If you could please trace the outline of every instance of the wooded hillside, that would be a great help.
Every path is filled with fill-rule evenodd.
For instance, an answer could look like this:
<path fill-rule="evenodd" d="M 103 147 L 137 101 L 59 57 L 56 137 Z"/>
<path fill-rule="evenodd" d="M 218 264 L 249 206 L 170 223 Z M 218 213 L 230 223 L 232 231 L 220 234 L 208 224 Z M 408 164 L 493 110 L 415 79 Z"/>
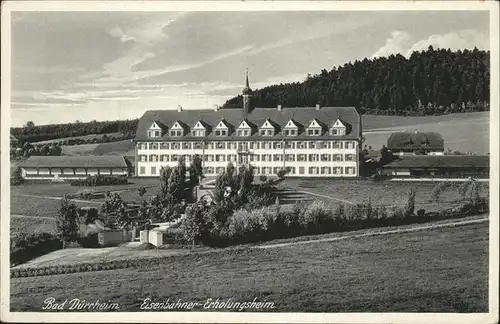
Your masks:
<path fill-rule="evenodd" d="M 276 107 L 279 103 L 284 107 L 314 106 L 318 103 L 323 106 L 356 106 L 360 113 L 391 115 L 428 115 L 489 110 L 489 84 L 490 80 L 489 63 L 489 51 L 471 50 L 455 51 L 442 49 L 436 50 L 431 46 L 426 51 L 414 52 L 408 59 L 399 54 L 370 60 L 366 59 L 334 68 L 329 71 L 325 69 L 315 75 L 308 75 L 305 81 L 270 86 L 254 91 L 252 99 L 255 107 Z M 229 99 L 222 107 L 233 108 L 242 107 L 242 95 Z"/>
<path fill-rule="evenodd" d="M 134 138 L 138 120 L 137 118 L 132 120 L 102 121 L 80 122 L 61 124 L 44 125 L 36 126 L 31 122 L 28 122 L 25 127 L 11 128 L 11 133 L 22 142 L 36 142 L 60 138 L 73 137 L 95 134 L 123 133 L 123 136 L 116 139 L 119 140 Z"/>

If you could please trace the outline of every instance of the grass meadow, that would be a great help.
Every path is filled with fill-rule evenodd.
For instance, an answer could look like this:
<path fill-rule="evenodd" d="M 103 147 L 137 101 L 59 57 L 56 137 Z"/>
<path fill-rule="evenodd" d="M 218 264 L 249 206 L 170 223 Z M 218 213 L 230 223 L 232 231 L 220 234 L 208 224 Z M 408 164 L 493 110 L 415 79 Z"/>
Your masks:
<path fill-rule="evenodd" d="M 10 222 L 10 230 L 12 234 L 19 233 L 28 234 L 37 233 L 41 233 L 45 232 L 48 233 L 55 234 L 55 219 L 49 219 L 37 217 L 11 217 Z"/>
<path fill-rule="evenodd" d="M 445 228 L 402 234 L 357 238 L 333 242 L 320 242 L 260 250 L 254 249 L 227 249 L 211 253 L 194 253 L 166 258 L 158 266 L 152 267 L 147 265 L 125 269 L 24 278 L 11 278 L 11 311 L 40 311 L 44 300 L 49 296 L 61 301 L 69 297 L 90 300 L 99 300 L 119 303 L 121 311 L 138 311 L 144 299 L 149 297 L 158 302 L 169 300 L 198 301 L 204 303 L 207 298 L 231 299 L 235 301 L 252 301 L 255 297 L 260 301 L 274 302 L 276 312 L 488 312 L 488 230 L 487 223 L 451 228 Z M 194 311 L 204 311 L 202 307 Z"/>
<path fill-rule="evenodd" d="M 280 183 L 280 187 L 289 188 L 293 188 L 300 191 L 306 191 L 330 197 L 334 199 L 321 199 L 324 201 L 335 202 L 335 199 L 347 201 L 353 203 L 366 203 L 370 198 L 372 205 L 400 206 L 404 206 L 407 201 L 410 189 L 414 189 L 416 193 L 416 208 L 422 208 L 429 211 L 433 211 L 438 210 L 461 198 L 458 188 L 463 184 L 459 182 L 451 184 L 453 186 L 442 193 L 438 203 L 431 200 L 431 193 L 436 184 L 432 182 L 394 182 L 384 181 L 376 182 L 368 180 L 349 180 L 323 179 L 319 181 L 316 179 L 297 179 L 289 178 Z M 478 183 L 481 196 L 488 195 L 489 183 Z"/>
<path fill-rule="evenodd" d="M 119 190 L 124 199 L 134 200 L 139 198 L 137 188 L 144 186 L 148 187 L 153 185 L 153 188 L 147 188 L 149 195 L 156 193 L 158 179 L 130 179 L 130 184 L 126 185 L 119 185 L 92 187 L 84 187 L 72 186 L 68 183 L 34 183 L 11 186 L 10 211 L 11 215 L 22 215 L 31 217 L 11 217 L 11 236 L 23 232 L 27 233 L 40 232 L 53 232 L 54 228 L 54 222 L 44 218 L 47 217 L 53 218 L 58 214 L 60 206 L 60 202 L 59 198 L 66 194 L 75 194 L 81 190 L 88 189 L 98 191 L 115 191 Z M 104 199 L 85 202 L 78 201 L 74 203 L 79 207 L 87 206 L 99 208 Z M 43 217 L 38 220 L 37 217 Z"/>
<path fill-rule="evenodd" d="M 445 150 L 449 148 L 453 151 L 457 150 L 464 152 L 485 153 L 489 152 L 489 112 L 476 112 L 472 113 L 455 114 L 440 116 L 422 116 L 414 117 L 392 116 L 380 116 L 366 115 L 362 116 L 363 130 L 363 134 L 365 138 L 365 144 L 371 146 L 378 151 L 384 144 L 387 145 L 387 140 L 391 133 L 401 131 L 437 132 L 441 134 L 444 140 L 444 144 Z"/>
<path fill-rule="evenodd" d="M 123 136 L 123 133 L 119 132 L 113 132 L 115 133 L 97 134 L 92 134 L 79 136 L 60 138 L 43 141 L 35 142 L 32 144 L 50 144 L 56 142 L 56 143 L 61 141 L 68 140 L 75 140 L 79 139 L 84 140 L 91 140 L 95 138 L 100 139 L 105 135 L 109 137 L 116 137 Z"/>

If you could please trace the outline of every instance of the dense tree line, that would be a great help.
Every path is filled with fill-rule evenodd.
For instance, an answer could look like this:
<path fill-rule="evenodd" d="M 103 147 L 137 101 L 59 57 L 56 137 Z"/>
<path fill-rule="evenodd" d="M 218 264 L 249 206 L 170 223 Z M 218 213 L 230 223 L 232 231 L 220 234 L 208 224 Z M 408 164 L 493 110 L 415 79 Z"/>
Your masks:
<path fill-rule="evenodd" d="M 18 139 L 21 144 L 25 142 L 37 142 L 60 138 L 73 137 L 95 134 L 100 134 L 115 133 L 119 132 L 123 133 L 123 137 L 120 139 L 129 139 L 134 137 L 138 122 L 138 118 L 131 120 L 103 121 L 80 122 L 61 124 L 41 125 L 35 126 L 33 122 L 27 122 L 24 127 L 11 128 L 11 133 Z"/>
<path fill-rule="evenodd" d="M 408 59 L 399 54 L 380 58 L 351 62 L 328 71 L 324 69 L 317 75 L 308 75 L 304 82 L 289 83 L 270 86 L 254 91 L 252 100 L 256 107 L 276 107 L 279 103 L 284 107 L 314 106 L 318 104 L 325 106 L 356 106 L 361 113 L 388 115 L 428 115 L 489 110 L 490 77 L 489 64 L 489 51 L 473 50 L 454 51 L 442 49 L 435 50 L 431 45 L 426 51 L 414 52 Z M 242 107 L 242 95 L 229 99 L 224 105 L 223 108 L 235 108 Z"/>

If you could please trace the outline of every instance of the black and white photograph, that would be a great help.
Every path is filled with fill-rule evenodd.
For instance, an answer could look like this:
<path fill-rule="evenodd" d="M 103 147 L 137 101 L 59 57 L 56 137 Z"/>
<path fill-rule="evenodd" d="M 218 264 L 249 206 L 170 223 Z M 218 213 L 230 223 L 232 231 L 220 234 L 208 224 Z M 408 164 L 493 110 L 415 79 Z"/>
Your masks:
<path fill-rule="evenodd" d="M 139 322 L 396 323 L 498 323 L 498 146 L 499 74 L 498 1 L 363 2 L 262 2 L 258 1 L 194 2 L 78 2 L 8 1 L 2 4 L 1 212 L 2 322 Z"/>

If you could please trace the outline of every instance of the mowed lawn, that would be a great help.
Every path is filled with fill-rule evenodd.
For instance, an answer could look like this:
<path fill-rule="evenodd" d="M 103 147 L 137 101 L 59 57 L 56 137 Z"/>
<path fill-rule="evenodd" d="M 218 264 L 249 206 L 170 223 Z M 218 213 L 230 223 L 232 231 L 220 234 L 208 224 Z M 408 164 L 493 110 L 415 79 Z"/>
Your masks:
<path fill-rule="evenodd" d="M 423 208 L 427 210 L 438 209 L 447 205 L 446 202 L 459 200 L 461 197 L 457 189 L 463 184 L 458 182 L 452 184 L 452 187 L 444 191 L 440 197 L 439 204 L 431 200 L 431 192 L 437 183 L 427 182 L 394 182 L 384 181 L 376 182 L 368 180 L 353 180 L 323 179 L 320 181 L 313 179 L 294 179 L 290 178 L 283 181 L 280 186 L 327 196 L 331 197 L 333 202 L 336 199 L 348 201 L 354 203 L 366 203 L 370 198 L 373 205 L 383 205 L 390 206 L 406 204 L 410 190 L 414 189 L 416 193 L 415 199 L 417 208 Z M 488 194 L 489 187 L 488 183 L 478 183 L 482 197 Z"/>
<path fill-rule="evenodd" d="M 193 254 L 168 258 L 158 266 L 38 277 L 16 278 L 11 279 L 11 311 L 41 311 L 44 298 L 53 297 L 59 301 L 69 298 L 106 301 L 119 303 L 121 311 L 138 311 L 144 299 L 149 297 L 158 302 L 175 300 L 204 302 L 208 298 L 231 299 L 235 301 L 270 301 L 276 303 L 274 311 L 285 312 L 488 312 L 488 232 L 487 223 L 459 227 L 438 229 L 411 233 L 345 240 L 336 242 L 303 244 L 263 250 L 225 250 L 219 253 Z"/>
<path fill-rule="evenodd" d="M 22 234 L 22 235 L 34 233 L 41 233 L 45 232 L 55 234 L 55 219 L 51 219 L 36 217 L 10 217 L 10 231 L 11 235 Z"/>
<path fill-rule="evenodd" d="M 143 186 L 147 187 L 148 194 L 154 194 L 158 186 L 158 179 L 129 179 L 130 184 L 124 185 L 101 186 L 95 187 L 82 187 L 72 186 L 68 183 L 39 183 L 25 184 L 17 186 L 11 186 L 10 211 L 11 215 L 15 215 L 32 216 L 30 217 L 11 217 L 11 235 L 22 232 L 30 233 L 37 232 L 49 232 L 53 231 L 53 221 L 44 218 L 47 217 L 54 217 L 59 213 L 60 203 L 60 198 L 65 194 L 74 194 L 83 189 L 88 189 L 98 191 L 119 191 L 125 200 L 135 200 L 139 199 L 137 188 Z M 82 207 L 86 206 L 99 208 L 104 199 L 86 201 L 78 201 L 74 202 L 78 207 Z M 40 216 L 42 219 L 35 219 Z"/>
<path fill-rule="evenodd" d="M 365 138 L 365 144 L 371 146 L 375 149 L 380 149 L 384 144 L 387 145 L 387 140 L 391 133 L 401 131 L 438 132 L 443 136 L 445 150 L 449 148 L 453 151 L 457 150 L 464 152 L 485 153 L 489 152 L 489 112 L 476 112 L 474 113 L 454 114 L 442 116 L 402 117 L 400 116 L 379 116 L 365 115 L 362 117 L 363 125 L 363 134 Z"/>

